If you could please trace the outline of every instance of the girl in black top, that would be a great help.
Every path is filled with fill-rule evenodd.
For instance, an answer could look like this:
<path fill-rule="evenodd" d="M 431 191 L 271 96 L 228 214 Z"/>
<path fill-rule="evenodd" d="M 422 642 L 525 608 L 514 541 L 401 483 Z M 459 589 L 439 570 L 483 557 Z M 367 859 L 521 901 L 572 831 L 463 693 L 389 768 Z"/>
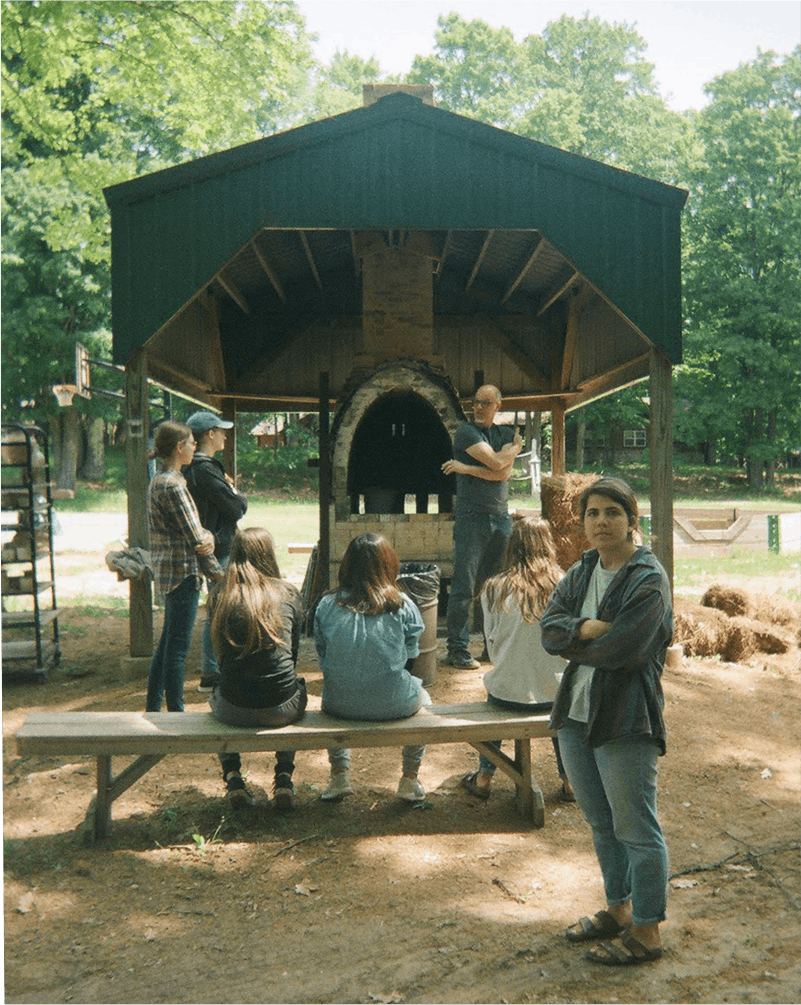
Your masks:
<path fill-rule="evenodd" d="M 296 721 L 303 715 L 307 701 L 305 680 L 295 675 L 303 616 L 303 604 L 298 590 L 280 577 L 272 535 L 264 528 L 249 528 L 236 532 L 225 577 L 212 594 L 211 634 L 219 662 L 220 678 L 210 698 L 213 716 L 230 725 L 280 727 Z M 293 789 L 294 751 L 277 751 L 276 755 L 274 801 L 276 809 L 291 809 Z M 253 802 L 241 778 L 241 756 L 234 752 L 219 755 L 226 787 L 233 801 L 249 804 Z"/>

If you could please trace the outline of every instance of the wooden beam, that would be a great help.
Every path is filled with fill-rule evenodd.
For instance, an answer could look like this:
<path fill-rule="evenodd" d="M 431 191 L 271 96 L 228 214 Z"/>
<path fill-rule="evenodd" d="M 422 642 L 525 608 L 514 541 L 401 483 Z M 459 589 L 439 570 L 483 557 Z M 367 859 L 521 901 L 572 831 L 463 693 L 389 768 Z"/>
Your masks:
<path fill-rule="evenodd" d="M 304 248 L 309 265 L 318 288 L 322 291 L 323 287 L 315 262 L 311 248 L 307 237 L 304 231 L 300 229 L 299 235 Z"/>
<path fill-rule="evenodd" d="M 674 569 L 673 550 L 673 405 L 672 370 L 670 361 L 656 349 L 652 349 L 650 355 L 650 413 L 649 432 L 650 492 L 652 527 L 652 550 L 665 569 L 672 586 Z"/>
<path fill-rule="evenodd" d="M 565 347 L 563 352 L 561 374 L 561 389 L 567 390 L 570 386 L 570 377 L 573 367 L 580 333 L 579 320 L 580 315 L 586 304 L 595 294 L 594 288 L 585 284 L 569 302 Z"/>
<path fill-rule="evenodd" d="M 250 310 L 245 299 L 234 283 L 230 280 L 225 278 L 224 274 L 221 272 L 215 277 L 220 285 L 228 295 L 240 308 L 246 315 L 250 315 Z"/>
<path fill-rule="evenodd" d="M 577 386 L 578 392 L 593 391 L 598 391 L 605 388 L 612 389 L 617 389 L 619 385 L 615 383 L 619 378 L 625 378 L 630 375 L 629 382 L 648 375 L 651 358 L 651 351 L 617 366 L 602 374 L 598 374 L 580 382 Z M 632 375 L 635 370 L 637 375 Z"/>
<path fill-rule="evenodd" d="M 452 231 L 448 229 L 440 257 L 434 271 L 434 275 L 439 279 L 452 246 Z"/>
<path fill-rule="evenodd" d="M 126 364 L 126 482 L 128 525 L 128 546 L 149 549 L 149 540 L 146 503 L 148 478 L 149 426 L 149 398 L 146 354 L 140 348 Z M 130 657 L 151 657 L 153 652 L 153 631 L 152 592 L 150 580 L 146 577 L 130 581 L 129 622 Z"/>
<path fill-rule="evenodd" d="M 503 330 L 493 319 L 485 315 L 479 315 L 480 322 L 483 329 L 488 331 L 501 346 L 503 350 L 527 376 L 531 378 L 537 387 L 544 392 L 548 392 L 550 388 L 550 381 L 537 367 L 523 350 L 515 341 L 512 335 Z"/>
<path fill-rule="evenodd" d="M 551 470 L 553 475 L 564 475 L 566 471 L 565 426 L 565 404 L 560 401 L 554 401 L 551 407 L 552 425 L 551 448 Z"/>
<path fill-rule="evenodd" d="M 532 267 L 543 250 L 545 242 L 540 236 L 536 248 L 527 261 L 520 272 L 501 299 L 501 303 L 505 303 L 511 296 L 520 284 Z"/>
<path fill-rule="evenodd" d="M 237 475 L 237 435 L 236 420 L 237 414 L 236 403 L 233 399 L 227 398 L 221 402 L 222 419 L 233 422 L 233 427 L 228 432 L 223 452 L 223 463 L 225 470 L 236 483 Z"/>
<path fill-rule="evenodd" d="M 490 244 L 495 233 L 495 230 L 489 230 L 486 237 L 481 250 L 472 271 L 465 288 L 466 293 L 470 289 L 488 251 Z"/>
<path fill-rule="evenodd" d="M 322 372 L 319 376 L 319 497 L 320 501 L 319 528 L 318 567 L 320 571 L 319 583 L 321 593 L 329 589 L 330 581 L 330 523 L 331 489 L 329 392 L 329 372 Z"/>
<path fill-rule="evenodd" d="M 282 302 L 286 302 L 286 296 L 281 283 L 277 275 L 269 263 L 266 257 L 256 243 L 254 238 L 250 240 L 250 245 L 262 269 Z"/>
<path fill-rule="evenodd" d="M 563 282 L 551 295 L 549 295 L 537 312 L 537 317 L 539 317 L 547 311 L 570 287 L 581 274 L 574 269 L 568 279 Z"/>

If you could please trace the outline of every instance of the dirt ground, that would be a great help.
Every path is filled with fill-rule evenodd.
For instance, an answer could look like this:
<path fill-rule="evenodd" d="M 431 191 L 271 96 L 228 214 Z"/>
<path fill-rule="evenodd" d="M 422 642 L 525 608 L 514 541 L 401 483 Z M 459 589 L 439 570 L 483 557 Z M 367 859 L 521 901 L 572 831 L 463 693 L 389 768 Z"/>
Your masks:
<path fill-rule="evenodd" d="M 125 678 L 120 659 L 128 651 L 125 613 L 65 607 L 61 614 L 63 661 L 45 684 L 3 680 L 5 888 L 5 993 L 7 1002 L 175 1003 L 528 1002 L 801 1002 L 801 916 L 799 705 L 801 674 L 797 651 L 741 665 L 689 658 L 664 675 L 669 752 L 660 765 L 660 812 L 670 851 L 672 875 L 664 958 L 644 967 L 618 969 L 595 966 L 561 936 L 564 926 L 602 906 L 602 888 L 587 828 L 576 805 L 560 802 L 552 747 L 547 740 L 533 744 L 536 775 L 546 796 L 546 826 L 529 830 L 516 815 L 511 784 L 499 776 L 491 800 L 482 804 L 459 789 L 458 779 L 477 759 L 469 745 L 429 746 L 420 775 L 429 797 L 417 808 L 394 798 L 400 767 L 399 750 L 354 750 L 354 795 L 337 805 L 318 801 L 328 773 L 325 752 L 298 753 L 296 810 L 281 817 L 267 806 L 273 758 L 250 755 L 244 762 L 257 807 L 233 812 L 224 797 L 217 761 L 211 756 L 167 757 L 114 804 L 114 836 L 97 848 L 84 845 L 78 832 L 95 786 L 93 759 L 18 757 L 13 735 L 31 710 L 143 709 L 146 680 Z M 435 702 L 483 700 L 482 671 L 460 671 L 442 666 L 430 692 Z M 185 687 L 189 708 L 206 705 L 197 690 L 198 628 Z M 304 641 L 301 670 L 313 695 L 321 692 L 311 641 Z"/>

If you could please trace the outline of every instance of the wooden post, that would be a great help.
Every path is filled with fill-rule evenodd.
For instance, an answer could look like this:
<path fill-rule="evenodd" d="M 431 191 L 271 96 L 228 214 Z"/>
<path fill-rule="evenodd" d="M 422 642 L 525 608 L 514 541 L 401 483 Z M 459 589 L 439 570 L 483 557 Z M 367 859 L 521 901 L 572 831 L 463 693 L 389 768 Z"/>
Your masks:
<path fill-rule="evenodd" d="M 128 547 L 149 548 L 146 502 L 148 480 L 149 406 L 146 356 L 140 349 L 126 364 L 126 483 L 128 518 Z M 151 657 L 153 650 L 152 588 L 149 580 L 140 579 L 130 581 L 129 623 L 130 657 Z"/>
<path fill-rule="evenodd" d="M 651 526 L 653 538 L 652 550 L 664 567 L 672 586 L 673 582 L 673 429 L 673 410 L 672 369 L 670 361 L 656 349 L 652 349 L 650 356 L 650 412 L 649 435 Z"/>
<path fill-rule="evenodd" d="M 331 496 L 330 445 L 329 379 L 328 371 L 319 374 L 319 490 L 320 510 L 318 559 L 320 594 L 328 590 L 330 583 L 330 518 Z"/>
<path fill-rule="evenodd" d="M 222 419 L 235 423 L 228 434 L 223 452 L 223 465 L 226 471 L 236 483 L 237 477 L 237 450 L 236 405 L 233 399 L 228 398 L 222 401 Z"/>
<path fill-rule="evenodd" d="M 565 428 L 565 407 L 562 402 L 554 403 L 551 410 L 552 426 L 551 459 L 551 475 L 564 475 L 566 471 Z"/>

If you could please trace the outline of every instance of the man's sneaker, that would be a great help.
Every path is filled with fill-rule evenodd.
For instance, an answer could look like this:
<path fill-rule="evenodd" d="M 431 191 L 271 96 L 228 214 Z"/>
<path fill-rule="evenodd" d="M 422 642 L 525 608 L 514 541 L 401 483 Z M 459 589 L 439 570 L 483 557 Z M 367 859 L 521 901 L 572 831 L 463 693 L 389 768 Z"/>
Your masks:
<path fill-rule="evenodd" d="M 423 787 L 417 779 L 402 776 L 397 791 L 397 796 L 401 799 L 411 802 L 419 802 L 425 798 L 425 791 Z"/>
<path fill-rule="evenodd" d="M 252 806 L 256 803 L 253 798 L 246 788 L 245 783 L 239 772 L 233 771 L 225 775 L 225 780 L 228 798 L 233 806 Z"/>
<path fill-rule="evenodd" d="M 340 772 L 331 775 L 327 789 L 320 795 L 321 801 L 339 801 L 345 796 L 353 793 L 347 772 Z"/>
<path fill-rule="evenodd" d="M 215 674 L 214 676 L 201 676 L 197 691 L 203 693 L 212 692 L 216 683 L 218 678 Z"/>
<path fill-rule="evenodd" d="M 294 789 L 291 777 L 288 773 L 281 773 L 276 775 L 275 780 L 273 794 L 274 808 L 278 811 L 286 812 L 293 809 L 293 799 Z"/>
<path fill-rule="evenodd" d="M 456 652 L 449 653 L 445 661 L 447 665 L 462 669 L 475 669 L 479 668 L 481 664 L 470 655 L 469 652 Z"/>

